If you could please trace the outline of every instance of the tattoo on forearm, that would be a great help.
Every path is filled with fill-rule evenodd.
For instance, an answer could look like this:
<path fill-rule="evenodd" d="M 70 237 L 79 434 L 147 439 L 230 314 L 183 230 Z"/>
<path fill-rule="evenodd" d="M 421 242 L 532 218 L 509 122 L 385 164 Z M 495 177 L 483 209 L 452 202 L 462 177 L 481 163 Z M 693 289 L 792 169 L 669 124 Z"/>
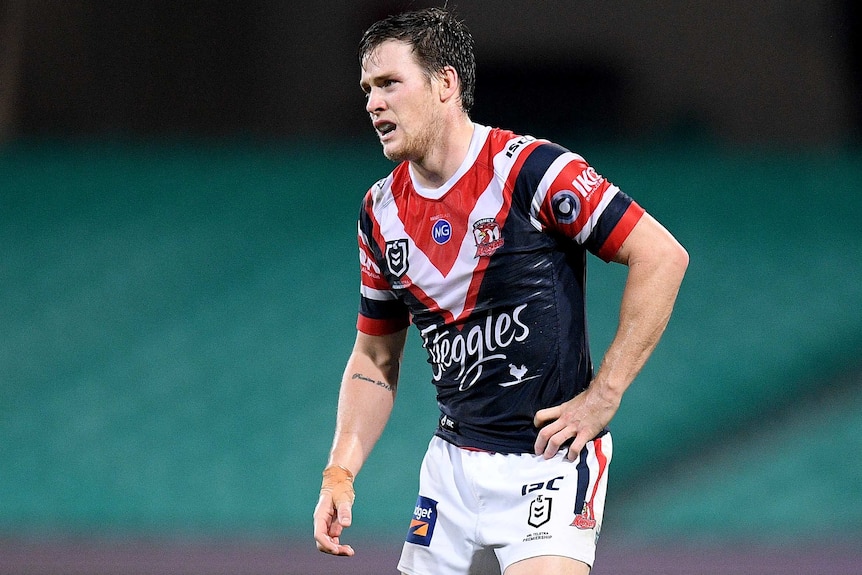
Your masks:
<path fill-rule="evenodd" d="M 394 387 L 386 382 L 367 377 L 359 373 L 354 373 L 351 378 L 369 382 L 381 387 L 389 391 L 393 391 Z"/>

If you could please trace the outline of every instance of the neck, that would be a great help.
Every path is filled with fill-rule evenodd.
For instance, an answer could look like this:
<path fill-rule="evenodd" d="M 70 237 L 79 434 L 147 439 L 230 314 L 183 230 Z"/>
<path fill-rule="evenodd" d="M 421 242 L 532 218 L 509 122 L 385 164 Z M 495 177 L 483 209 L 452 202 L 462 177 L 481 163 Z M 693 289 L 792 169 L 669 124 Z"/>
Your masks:
<path fill-rule="evenodd" d="M 458 119 L 448 123 L 441 132 L 438 142 L 425 157 L 419 160 L 411 161 L 411 165 L 415 176 L 421 185 L 430 188 L 437 188 L 443 185 L 452 177 L 462 164 L 468 152 L 474 129 L 473 123 L 465 114 Z"/>

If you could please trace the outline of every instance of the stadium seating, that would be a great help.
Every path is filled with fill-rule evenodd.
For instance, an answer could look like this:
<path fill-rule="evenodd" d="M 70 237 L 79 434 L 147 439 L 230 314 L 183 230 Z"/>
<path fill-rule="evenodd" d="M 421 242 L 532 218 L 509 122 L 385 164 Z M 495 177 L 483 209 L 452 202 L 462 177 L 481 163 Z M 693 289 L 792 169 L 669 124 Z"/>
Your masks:
<path fill-rule="evenodd" d="M 306 533 L 332 434 L 339 377 L 353 340 L 358 282 L 354 224 L 363 192 L 390 168 L 374 145 L 65 143 L 19 143 L 0 152 L 0 533 Z M 862 193 L 862 157 L 851 151 L 727 151 L 704 145 L 618 149 L 574 141 L 569 143 L 674 232 L 691 253 L 691 266 L 666 336 L 626 399 L 612 427 L 616 443 L 607 520 L 611 526 L 637 526 L 641 533 L 731 534 L 730 525 L 773 536 L 862 532 L 861 460 L 862 417 L 858 352 L 862 346 Z M 436 422 L 433 391 L 416 333 L 412 333 L 394 417 L 357 482 L 356 534 L 404 531 L 416 493 L 416 468 Z M 589 311 L 595 360 L 612 337 L 625 269 L 595 260 L 590 263 Z"/>

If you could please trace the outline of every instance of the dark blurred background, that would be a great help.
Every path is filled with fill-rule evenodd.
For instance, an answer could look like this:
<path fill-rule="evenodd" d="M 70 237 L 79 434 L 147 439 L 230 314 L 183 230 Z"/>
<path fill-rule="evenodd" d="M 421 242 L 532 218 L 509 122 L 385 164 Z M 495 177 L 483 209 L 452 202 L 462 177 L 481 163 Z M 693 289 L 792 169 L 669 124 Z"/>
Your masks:
<path fill-rule="evenodd" d="M 418 464 L 436 423 L 433 390 L 417 335 L 411 334 L 393 420 L 357 480 L 356 520 L 347 537 L 360 553 L 352 561 L 323 557 L 314 550 L 309 523 L 333 430 L 338 384 L 353 338 L 358 300 L 355 223 L 360 197 L 393 167 L 382 156 L 363 109 L 355 45 L 368 24 L 390 13 L 439 3 L 408 1 L 312 2 L 0 0 L 0 574 L 195 573 L 270 574 L 391 573 L 415 501 Z M 688 247 L 692 261 L 669 330 L 613 421 L 615 452 L 596 574 L 859 574 L 862 563 L 862 235 L 862 7 L 850 0 L 520 2 L 450 1 L 474 33 L 479 64 L 474 120 L 556 140 L 578 152 L 661 220 Z M 589 314 L 595 361 L 612 339 L 625 272 L 591 260 Z"/>
<path fill-rule="evenodd" d="M 455 6 L 475 34 L 479 69 L 476 120 L 544 132 L 583 129 L 624 138 L 686 133 L 735 142 L 798 144 L 842 144 L 860 134 L 860 67 L 860 5 L 852 0 L 696 3 L 679 1 L 498 2 L 473 0 Z M 117 0 L 113 2 L 8 0 L 2 2 L 0 128 L 7 139 L 22 135 L 192 135 L 338 138 L 351 137 L 368 127 L 362 110 L 355 53 L 358 38 L 369 23 L 388 13 L 432 4 L 418 1 L 333 1 L 317 3 L 213 0 L 186 2 Z"/>

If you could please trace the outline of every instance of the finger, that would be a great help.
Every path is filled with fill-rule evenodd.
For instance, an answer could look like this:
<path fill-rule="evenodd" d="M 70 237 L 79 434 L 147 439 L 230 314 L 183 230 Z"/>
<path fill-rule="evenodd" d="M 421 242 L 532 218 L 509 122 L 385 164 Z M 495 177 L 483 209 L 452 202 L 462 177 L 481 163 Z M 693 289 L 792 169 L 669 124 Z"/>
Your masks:
<path fill-rule="evenodd" d="M 349 545 L 339 545 L 337 555 L 342 556 L 353 556 L 355 553 L 354 549 Z"/>
<path fill-rule="evenodd" d="M 330 527 L 327 521 L 315 517 L 314 522 L 314 528 L 313 532 L 315 541 L 319 551 L 330 553 L 337 551 L 337 546 L 333 541 L 333 537 L 330 533 Z"/>
<path fill-rule="evenodd" d="M 566 456 L 566 460 L 573 462 L 580 456 L 589 439 L 587 433 L 580 431 L 575 437 L 569 447 Z"/>
<path fill-rule="evenodd" d="M 559 448 L 561 442 L 555 444 L 556 438 L 559 433 L 564 427 L 564 423 L 557 420 L 542 428 L 538 433 L 534 447 L 534 451 L 536 455 L 542 455 L 547 459 L 553 456 Z"/>
<path fill-rule="evenodd" d="M 326 533 L 330 538 L 337 539 L 342 534 L 343 530 L 343 526 L 336 520 L 330 524 L 328 529 Z"/>
<path fill-rule="evenodd" d="M 341 525 L 336 521 L 330 523 L 328 518 L 323 518 L 315 517 L 314 524 L 314 537 L 316 544 L 318 550 L 328 554 L 346 556 L 352 556 L 354 553 L 352 546 L 340 544 L 339 536 L 343 529 Z"/>
<path fill-rule="evenodd" d="M 318 550 L 328 554 L 340 556 L 353 556 L 355 552 L 351 545 L 343 545 L 339 544 L 337 539 L 332 539 L 328 538 L 322 541 L 318 540 L 317 545 Z"/>
<path fill-rule="evenodd" d="M 332 542 L 328 539 L 321 540 L 316 538 L 316 546 L 319 551 L 330 554 L 336 554 L 338 550 L 337 545 Z"/>
<path fill-rule="evenodd" d="M 337 539 L 331 541 L 328 547 L 323 551 L 332 555 L 343 556 L 352 556 L 356 553 L 350 545 L 343 545 L 339 544 Z"/>
<path fill-rule="evenodd" d="M 314 537 L 317 548 L 319 551 L 331 554 L 337 554 L 338 550 L 337 537 L 334 538 L 328 535 L 324 526 L 324 530 L 320 530 L 321 526 L 315 525 Z"/>
<path fill-rule="evenodd" d="M 570 437 L 568 433 L 566 433 L 564 429 L 553 435 L 548 442 L 542 455 L 546 459 L 551 459 L 557 454 L 564 444 Z"/>
<path fill-rule="evenodd" d="M 535 427 L 541 428 L 534 444 L 534 453 L 541 456 L 545 451 L 549 441 L 553 434 L 559 431 L 554 424 L 559 422 L 560 408 L 556 405 L 555 407 L 547 408 L 537 411 L 534 417 L 533 423 Z"/>
<path fill-rule="evenodd" d="M 557 406 L 538 410 L 534 416 L 533 423 L 534 427 L 540 428 L 547 424 L 550 421 L 558 419 L 561 411 L 559 406 Z"/>
<path fill-rule="evenodd" d="M 544 452 L 548 442 L 548 436 L 546 436 L 546 430 L 542 429 L 537 435 L 536 439 L 534 443 L 534 455 L 542 455 Z"/>

